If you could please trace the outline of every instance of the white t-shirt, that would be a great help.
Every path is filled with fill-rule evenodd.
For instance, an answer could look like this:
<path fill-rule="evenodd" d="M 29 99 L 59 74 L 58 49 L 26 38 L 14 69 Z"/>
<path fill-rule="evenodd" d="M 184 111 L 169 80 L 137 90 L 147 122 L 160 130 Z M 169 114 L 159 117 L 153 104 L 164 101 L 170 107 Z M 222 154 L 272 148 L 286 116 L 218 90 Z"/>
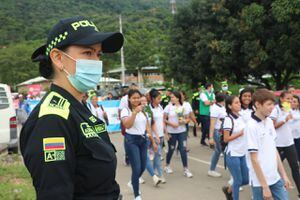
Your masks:
<path fill-rule="evenodd" d="M 241 109 L 241 111 L 239 113 L 242 118 L 246 124 L 251 118 L 251 115 L 253 111 L 253 110 L 248 108 L 246 109 Z"/>
<path fill-rule="evenodd" d="M 128 108 L 128 95 L 126 95 L 122 97 L 120 101 L 119 110 L 122 110 L 124 108 Z"/>
<path fill-rule="evenodd" d="M 138 112 L 136 116 L 135 120 L 132 127 L 128 129 L 126 127 L 126 132 L 127 134 L 136 135 L 144 135 L 146 131 L 147 122 L 147 118 L 143 112 Z M 131 110 L 127 108 L 123 108 L 121 111 L 121 119 L 131 116 L 132 114 Z"/>
<path fill-rule="evenodd" d="M 204 101 L 202 102 L 208 101 L 208 97 L 207 96 L 203 91 L 200 95 L 200 100 Z M 215 99 L 215 97 L 214 93 L 212 93 L 210 94 L 209 92 L 209 95 L 213 95 L 213 99 Z"/>
<path fill-rule="evenodd" d="M 257 177 L 252 164 L 250 154 L 252 152 L 257 152 L 258 161 L 268 185 L 272 185 L 280 180 L 280 176 L 278 172 L 277 156 L 276 141 L 275 143 L 276 137 L 276 132 L 274 127 L 273 122 L 270 118 L 266 118 L 266 119 L 262 121 L 257 117 L 253 115 L 252 119 L 250 119 L 245 128 L 244 132 L 247 138 L 247 150 L 248 148 L 247 164 L 249 168 L 250 184 L 256 187 L 260 187 L 261 185 Z"/>
<path fill-rule="evenodd" d="M 231 141 L 229 141 L 225 151 L 227 154 L 231 153 L 231 156 L 235 156 L 240 157 L 245 155 L 247 151 L 246 146 L 246 138 L 244 133 L 243 135 Z M 237 116 L 233 114 L 230 114 L 230 117 L 228 116 L 225 117 L 223 126 L 224 130 L 232 131 L 232 135 L 240 133 L 240 131 L 244 129 L 245 127 L 245 123 L 242 118 L 241 116 Z M 232 125 L 232 121 L 233 119 L 233 123 Z M 231 116 L 232 120 L 230 118 Z"/>
<path fill-rule="evenodd" d="M 153 116 L 153 120 L 154 120 L 157 132 L 159 136 L 159 137 L 163 137 L 164 135 L 164 128 L 163 130 L 164 125 L 162 124 L 164 124 L 163 117 L 164 111 L 161 105 L 158 105 L 158 106 L 154 108 L 150 105 L 150 107 L 152 111 Z M 154 134 L 153 132 L 152 134 Z"/>
<path fill-rule="evenodd" d="M 182 111 L 183 115 L 183 117 L 189 114 L 188 111 L 185 110 L 183 106 L 176 107 L 175 105 L 170 104 L 165 107 L 164 112 L 168 117 L 168 121 L 173 123 L 177 123 L 179 122 L 178 113 L 177 115 L 176 110 L 178 111 Z M 166 129 L 167 128 L 168 133 L 173 133 L 171 134 L 177 133 L 181 133 L 186 131 L 186 127 L 185 124 L 181 124 L 176 128 L 171 127 L 173 126 L 167 125 Z"/>
<path fill-rule="evenodd" d="M 293 143 L 294 145 L 294 140 L 291 127 L 291 123 L 292 122 L 288 121 L 280 127 L 276 129 L 277 136 L 276 139 L 276 146 L 279 147 L 287 147 L 292 145 Z M 289 113 L 285 111 L 282 110 L 279 106 L 280 105 L 276 105 L 272 112 L 270 116 L 271 119 L 276 121 L 277 123 L 280 122 L 284 121 Z"/>
<path fill-rule="evenodd" d="M 102 110 L 100 106 L 96 107 L 95 107 L 91 104 L 87 107 L 89 107 L 92 114 L 103 121 L 104 123 L 105 121 L 104 116 L 104 112 Z"/>
<path fill-rule="evenodd" d="M 292 121 L 291 119 L 291 125 L 290 123 L 292 131 L 292 132 L 294 139 L 296 139 L 300 138 L 300 111 L 298 110 L 292 110 L 291 113 L 293 117 Z"/>
<path fill-rule="evenodd" d="M 189 115 L 192 111 L 193 112 L 192 108 L 190 104 L 190 103 L 185 101 L 184 103 L 183 101 L 183 106 L 185 111 L 188 112 Z"/>
<path fill-rule="evenodd" d="M 222 121 L 226 116 L 227 115 L 225 107 L 220 105 L 221 104 L 214 103 L 216 104 L 213 104 L 210 108 L 210 117 L 212 118 L 216 118 L 215 128 L 213 128 L 219 130 L 221 127 Z"/>

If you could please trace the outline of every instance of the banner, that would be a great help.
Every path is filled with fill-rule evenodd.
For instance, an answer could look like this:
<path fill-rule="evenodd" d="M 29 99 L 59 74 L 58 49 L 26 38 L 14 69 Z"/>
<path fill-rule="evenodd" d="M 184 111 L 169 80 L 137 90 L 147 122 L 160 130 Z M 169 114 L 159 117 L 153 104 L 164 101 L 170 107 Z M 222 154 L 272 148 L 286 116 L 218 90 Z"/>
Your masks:
<path fill-rule="evenodd" d="M 120 125 L 120 121 L 118 113 L 118 108 L 120 104 L 120 100 L 110 100 L 106 101 L 99 101 L 98 104 L 103 106 L 104 111 L 107 113 L 109 124 L 107 130 L 108 128 L 108 132 L 119 132 L 121 129 Z"/>
<path fill-rule="evenodd" d="M 42 86 L 39 84 L 34 84 L 26 86 L 28 87 L 28 94 L 34 96 L 35 96 L 39 95 L 42 90 Z"/>
<path fill-rule="evenodd" d="M 41 100 L 35 100 L 29 99 L 27 100 L 26 101 L 26 102 L 29 106 L 29 113 L 31 113 L 31 112 L 34 108 L 40 101 Z"/>
<path fill-rule="evenodd" d="M 118 109 L 120 102 L 120 100 L 110 100 L 106 101 L 99 101 L 98 104 L 103 106 L 104 111 L 107 113 L 109 125 L 107 127 L 108 132 L 117 132 L 121 131 L 119 115 L 118 114 Z M 27 104 L 28 102 L 30 113 L 34 108 L 37 104 L 38 104 L 40 100 L 32 100 L 31 99 L 27 100 Z"/>

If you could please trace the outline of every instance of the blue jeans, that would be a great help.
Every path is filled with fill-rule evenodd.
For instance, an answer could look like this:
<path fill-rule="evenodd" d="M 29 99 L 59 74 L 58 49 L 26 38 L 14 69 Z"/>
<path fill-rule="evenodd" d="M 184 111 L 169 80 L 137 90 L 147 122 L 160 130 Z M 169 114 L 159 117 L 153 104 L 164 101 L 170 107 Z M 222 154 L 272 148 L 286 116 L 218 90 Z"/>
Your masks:
<path fill-rule="evenodd" d="M 282 180 L 280 180 L 274 184 L 269 186 L 270 190 L 271 190 L 272 196 L 274 200 L 288 200 L 288 194 L 285 188 Z M 253 200 L 263 200 L 263 192 L 262 187 L 255 187 L 251 186 L 252 190 Z"/>
<path fill-rule="evenodd" d="M 247 185 L 249 182 L 249 175 L 248 168 L 246 162 L 246 156 L 237 157 L 235 156 L 231 156 L 230 153 L 227 153 L 225 159 L 226 157 L 226 162 L 230 172 L 233 178 L 232 192 L 233 196 L 233 200 L 239 200 L 239 190 L 240 186 L 245 185 Z"/>
<path fill-rule="evenodd" d="M 153 165 L 152 164 L 151 160 L 149 158 L 149 154 L 147 154 L 147 161 L 146 168 L 150 175 L 151 176 L 153 177 L 155 173 L 155 169 L 157 171 L 157 175 L 160 177 L 162 177 L 163 174 L 162 173 L 161 156 L 162 144 L 163 138 L 164 137 L 160 138 L 160 144 L 158 146 L 158 151 L 156 152 L 154 152 Z M 150 146 L 150 141 L 148 139 L 149 143 L 148 145 Z"/>
<path fill-rule="evenodd" d="M 166 158 L 166 164 L 169 165 L 173 154 L 176 146 L 177 141 L 178 141 L 178 145 L 181 156 L 181 160 L 182 160 L 183 167 L 187 167 L 187 160 L 186 143 L 186 132 L 181 132 L 183 133 L 175 133 L 177 134 L 170 133 L 171 137 L 168 142 L 168 152 Z"/>
<path fill-rule="evenodd" d="M 131 180 L 135 197 L 139 196 L 139 178 L 143 173 L 145 169 L 146 165 L 147 155 L 147 143 L 146 136 L 136 135 L 131 135 L 126 133 L 125 135 L 125 139 L 127 150 L 129 160 L 131 165 L 132 171 L 132 175 Z"/>
<path fill-rule="evenodd" d="M 219 136 L 219 131 L 220 130 L 216 129 L 215 128 L 213 137 L 215 142 L 215 146 L 214 151 L 211 158 L 210 170 L 213 171 L 215 171 L 217 163 L 218 163 L 219 158 L 222 151 L 221 150 L 221 145 L 219 139 L 220 141 Z"/>

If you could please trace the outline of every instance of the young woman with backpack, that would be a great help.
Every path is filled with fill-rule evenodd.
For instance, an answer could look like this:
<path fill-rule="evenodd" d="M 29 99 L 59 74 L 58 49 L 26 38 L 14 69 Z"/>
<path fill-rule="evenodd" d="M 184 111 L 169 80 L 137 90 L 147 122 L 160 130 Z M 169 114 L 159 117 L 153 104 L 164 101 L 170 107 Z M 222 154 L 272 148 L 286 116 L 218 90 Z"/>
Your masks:
<path fill-rule="evenodd" d="M 227 143 L 224 153 L 226 163 L 233 178 L 232 193 L 229 193 L 228 187 L 223 188 L 223 192 L 225 192 L 227 199 L 239 200 L 239 190 L 240 186 L 245 185 L 249 183 L 249 179 L 248 168 L 246 162 L 246 139 L 244 135 L 244 131 L 245 123 L 239 113 L 241 109 L 241 105 L 240 101 L 238 97 L 233 95 L 228 97 L 225 102 L 225 106 L 227 114 L 224 120 L 222 130 L 223 128 L 223 137 L 225 143 Z"/>

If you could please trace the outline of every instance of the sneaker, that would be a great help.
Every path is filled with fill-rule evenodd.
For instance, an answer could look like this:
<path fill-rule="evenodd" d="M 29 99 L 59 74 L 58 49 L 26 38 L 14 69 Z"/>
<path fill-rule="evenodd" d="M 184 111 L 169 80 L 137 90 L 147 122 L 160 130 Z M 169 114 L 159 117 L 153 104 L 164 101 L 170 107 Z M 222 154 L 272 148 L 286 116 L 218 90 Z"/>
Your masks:
<path fill-rule="evenodd" d="M 226 197 L 226 200 L 233 200 L 232 194 L 228 192 L 228 186 L 224 186 L 223 185 L 222 190 Z"/>
<path fill-rule="evenodd" d="M 136 196 L 134 200 L 142 200 L 141 196 L 137 196 L 137 198 Z"/>
<path fill-rule="evenodd" d="M 139 183 L 142 184 L 146 183 L 145 182 L 145 181 L 141 176 L 139 179 Z"/>
<path fill-rule="evenodd" d="M 217 178 L 222 176 L 219 172 L 210 170 L 209 172 L 208 170 L 208 176 L 214 177 Z"/>
<path fill-rule="evenodd" d="M 161 183 L 164 184 L 166 183 L 166 180 L 164 176 L 160 176 L 162 177 L 158 177 L 161 179 Z"/>
<path fill-rule="evenodd" d="M 205 142 L 201 142 L 201 145 L 205 147 L 206 147 L 210 146 Z"/>
<path fill-rule="evenodd" d="M 131 182 L 130 180 L 127 184 L 127 185 L 132 191 L 133 193 L 133 187 Z M 141 195 L 141 191 L 139 191 L 139 195 Z"/>
<path fill-rule="evenodd" d="M 192 178 L 193 176 L 193 174 L 188 170 L 190 169 L 185 169 L 184 172 L 184 176 L 186 176 L 188 178 Z"/>
<path fill-rule="evenodd" d="M 173 172 L 174 171 L 170 168 L 172 167 L 166 166 L 164 169 L 167 174 L 172 174 Z"/>
<path fill-rule="evenodd" d="M 162 162 L 164 159 L 164 157 L 162 155 L 161 158 L 160 158 Z"/>
<path fill-rule="evenodd" d="M 154 175 L 153 178 L 153 180 L 154 186 L 158 186 L 161 182 L 161 180 L 158 176 Z"/>
<path fill-rule="evenodd" d="M 220 157 L 224 157 L 224 154 L 222 153 L 221 152 Z"/>
<path fill-rule="evenodd" d="M 239 187 L 239 191 L 243 191 L 243 187 Z"/>
<path fill-rule="evenodd" d="M 228 183 L 231 187 L 233 184 L 233 177 L 231 176 L 229 181 L 228 182 Z"/>

